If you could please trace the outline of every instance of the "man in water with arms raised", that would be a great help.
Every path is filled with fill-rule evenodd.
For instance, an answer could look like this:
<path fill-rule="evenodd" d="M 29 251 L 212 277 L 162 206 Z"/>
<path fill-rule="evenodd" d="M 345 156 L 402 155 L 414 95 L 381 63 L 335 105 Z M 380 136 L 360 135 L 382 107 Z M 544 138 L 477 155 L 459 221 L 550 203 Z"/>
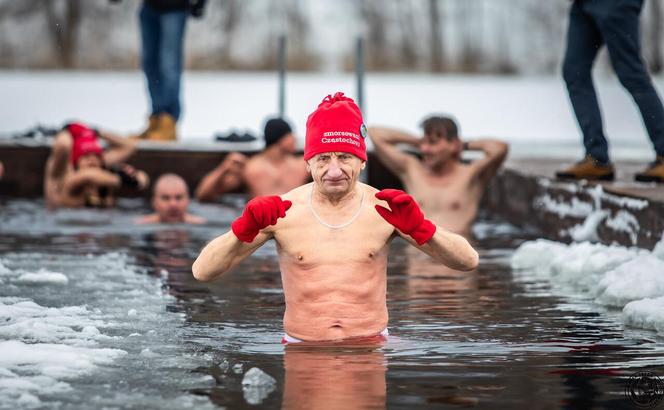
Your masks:
<path fill-rule="evenodd" d="M 261 196 L 249 201 L 242 215 L 232 223 L 232 230 L 212 241 L 201 251 L 192 268 L 196 280 L 207 281 L 218 279 L 271 238 L 276 241 L 286 303 L 284 318 L 285 342 L 338 340 L 387 334 L 388 314 L 386 304 L 386 273 L 389 242 L 398 235 L 440 263 L 459 270 L 474 270 L 478 263 L 478 255 L 465 238 L 436 226 L 425 217 L 411 196 L 399 190 L 379 190 L 357 181 L 366 162 L 365 129 L 359 107 L 350 99 L 339 93 L 325 98 L 307 120 L 304 160 L 313 181 L 280 196 Z"/>

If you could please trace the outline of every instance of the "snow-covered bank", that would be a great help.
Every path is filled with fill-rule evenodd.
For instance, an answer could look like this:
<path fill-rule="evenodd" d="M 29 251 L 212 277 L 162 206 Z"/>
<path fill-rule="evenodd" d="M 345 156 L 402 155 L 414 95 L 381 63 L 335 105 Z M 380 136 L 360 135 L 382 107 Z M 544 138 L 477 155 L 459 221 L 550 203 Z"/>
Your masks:
<path fill-rule="evenodd" d="M 562 80 L 557 77 L 440 76 L 412 74 L 368 74 L 366 80 L 365 116 L 368 124 L 386 124 L 417 132 L 419 121 L 429 113 L 452 113 L 459 121 L 463 135 L 470 137 L 492 136 L 505 139 L 517 145 L 516 153 L 536 149 L 538 143 L 546 146 L 542 153 L 552 155 L 581 156 L 581 141 Z M 140 72 L 20 72 L 0 71 L 0 89 L 4 98 L 0 102 L 0 134 L 22 130 L 38 124 L 57 125 L 68 119 L 80 119 L 110 130 L 126 133 L 138 131 L 144 126 L 148 108 L 143 77 Z M 265 117 L 277 113 L 277 74 L 261 73 L 187 72 L 183 84 L 184 113 L 180 126 L 182 140 L 209 140 L 214 132 L 235 127 L 259 134 Z M 650 144 L 636 108 L 628 95 L 614 78 L 598 78 L 597 83 L 607 129 L 615 159 L 650 157 Z M 356 95 L 353 75 L 292 73 L 287 76 L 287 115 L 293 122 L 302 142 L 307 116 L 326 94 L 341 90 L 352 96 Z M 664 77 L 654 80 L 658 89 L 664 90 Z"/>
<path fill-rule="evenodd" d="M 567 245 L 543 239 L 523 243 L 514 253 L 511 262 L 515 278 L 537 278 L 549 280 L 555 293 L 565 296 L 580 295 L 593 298 L 596 303 L 606 306 L 622 308 L 622 319 L 626 325 L 654 330 L 664 335 L 664 241 L 659 242 L 652 252 L 643 249 L 601 245 L 585 242 Z"/>

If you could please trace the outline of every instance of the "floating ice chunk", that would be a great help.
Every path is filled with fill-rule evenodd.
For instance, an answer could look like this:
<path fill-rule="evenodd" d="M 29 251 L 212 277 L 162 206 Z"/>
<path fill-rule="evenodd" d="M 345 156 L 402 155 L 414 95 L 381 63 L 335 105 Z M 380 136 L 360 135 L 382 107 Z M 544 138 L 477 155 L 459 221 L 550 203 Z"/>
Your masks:
<path fill-rule="evenodd" d="M 663 232 L 662 237 L 658 243 L 655 246 L 652 252 L 653 255 L 663 260 L 664 260 L 664 234 Z"/>
<path fill-rule="evenodd" d="M 11 340 L 0 342 L 0 366 L 14 371 L 29 372 L 33 374 L 41 374 L 52 378 L 65 379 L 91 373 L 99 365 L 105 365 L 126 354 L 126 352 L 118 349 L 95 349 L 54 344 L 39 343 L 35 344 L 28 344 L 18 341 Z"/>
<path fill-rule="evenodd" d="M 133 317 L 133 316 L 137 316 L 137 312 L 135 308 L 134 310 L 133 308 L 128 311 L 127 315 Z"/>
<path fill-rule="evenodd" d="M 17 407 L 26 408 L 34 408 L 41 407 L 42 403 L 39 398 L 29 393 L 22 393 L 16 400 Z"/>
<path fill-rule="evenodd" d="M 245 373 L 242 381 L 243 391 L 245 400 L 250 404 L 255 405 L 260 404 L 271 392 L 275 390 L 276 380 L 260 369 L 254 367 Z"/>
<path fill-rule="evenodd" d="M 149 348 L 145 348 L 141 350 L 140 355 L 141 356 L 150 358 L 157 357 L 160 355 L 152 351 Z"/>
<path fill-rule="evenodd" d="M 45 284 L 66 285 L 69 281 L 67 277 L 63 274 L 58 272 L 52 272 L 42 268 L 36 272 L 30 272 L 24 273 L 18 276 L 15 280 L 16 283 L 25 284 Z"/>
<path fill-rule="evenodd" d="M 139 333 L 132 333 L 127 336 L 128 337 L 137 337 L 142 335 Z"/>
<path fill-rule="evenodd" d="M 233 365 L 232 369 L 234 373 L 239 374 L 241 374 L 243 371 L 243 365 L 240 363 L 236 363 L 238 364 Z"/>
<path fill-rule="evenodd" d="M 645 255 L 627 262 L 606 273 L 598 284 L 596 293 L 598 302 L 603 304 L 615 306 L 623 306 L 629 302 L 645 298 L 664 296 L 664 261 L 661 260 L 651 255 Z"/>
<path fill-rule="evenodd" d="M 551 241 L 544 239 L 537 239 L 539 240 L 525 242 L 517 248 L 512 257 L 511 262 L 512 269 L 528 269 L 540 274 L 549 275 L 551 261 L 558 255 L 566 250 L 566 246 L 562 243 Z"/>
<path fill-rule="evenodd" d="M 222 373 L 226 373 L 228 371 L 229 367 L 229 362 L 225 359 L 220 362 L 218 366 L 222 372 Z"/>
<path fill-rule="evenodd" d="M 13 298 L 0 298 L 0 337 L 5 338 L 32 342 L 63 343 L 70 345 L 94 345 L 98 339 L 108 338 L 97 330 L 97 326 L 102 326 L 103 322 L 91 318 L 90 313 L 85 307 L 73 306 L 58 308 L 51 308 L 40 306 L 32 301 Z"/>
<path fill-rule="evenodd" d="M 656 298 L 647 298 L 631 302 L 626 305 L 623 310 L 623 319 L 626 324 L 631 326 L 649 329 L 653 329 L 662 334 L 664 334 L 664 296 Z"/>

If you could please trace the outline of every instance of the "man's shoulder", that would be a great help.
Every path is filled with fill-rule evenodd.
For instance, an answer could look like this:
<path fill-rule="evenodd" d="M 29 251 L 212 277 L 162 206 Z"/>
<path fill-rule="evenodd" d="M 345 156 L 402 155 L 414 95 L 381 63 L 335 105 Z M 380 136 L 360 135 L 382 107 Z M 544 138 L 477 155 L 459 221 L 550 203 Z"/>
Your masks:
<path fill-rule="evenodd" d="M 282 199 L 286 200 L 290 200 L 293 202 L 303 200 L 307 198 L 311 187 L 312 183 L 306 183 L 308 184 L 301 185 L 281 195 L 280 195 Z"/>

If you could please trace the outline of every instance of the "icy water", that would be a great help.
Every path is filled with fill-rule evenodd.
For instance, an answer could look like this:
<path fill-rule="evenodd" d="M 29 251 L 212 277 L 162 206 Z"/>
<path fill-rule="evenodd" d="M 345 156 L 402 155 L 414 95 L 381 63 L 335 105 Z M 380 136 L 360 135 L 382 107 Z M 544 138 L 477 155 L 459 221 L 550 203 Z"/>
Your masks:
<path fill-rule="evenodd" d="M 644 369 L 664 377 L 664 338 L 651 331 L 626 328 L 618 318 L 620 312 L 606 309 L 579 295 L 555 296 L 544 278 L 513 275 L 509 260 L 517 245 L 536 236 L 485 216 L 474 229 L 482 264 L 475 274 L 461 274 L 436 266 L 398 240 L 392 244 L 388 276 L 389 331 L 388 342 L 371 345 L 281 346 L 284 301 L 274 243 L 268 243 L 225 278 L 209 284 L 195 282 L 189 269 L 202 245 L 227 229 L 242 205 L 241 198 L 233 198 L 223 206 L 194 206 L 194 211 L 212 220 L 204 227 L 170 226 L 134 226 L 131 220 L 146 210 L 141 202 L 125 201 L 117 211 L 45 211 L 42 203 L 13 200 L 0 203 L 0 409 L 57 408 L 67 409 L 298 408 L 306 409 L 423 408 L 636 408 L 624 395 L 629 376 Z M 255 366 L 273 378 L 274 384 L 242 386 L 244 375 Z"/>

